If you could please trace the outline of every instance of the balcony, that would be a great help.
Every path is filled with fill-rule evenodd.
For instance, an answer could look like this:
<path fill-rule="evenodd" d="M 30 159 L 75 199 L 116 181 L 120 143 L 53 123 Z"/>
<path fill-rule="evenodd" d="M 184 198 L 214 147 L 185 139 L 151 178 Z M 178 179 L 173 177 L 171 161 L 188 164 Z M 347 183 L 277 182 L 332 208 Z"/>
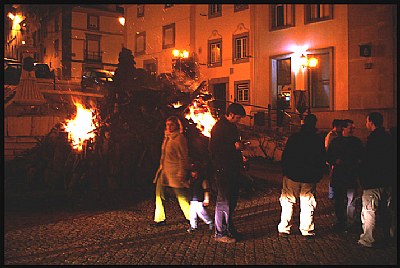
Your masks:
<path fill-rule="evenodd" d="M 100 51 L 91 51 L 85 50 L 84 53 L 84 60 L 87 62 L 102 62 L 102 56 Z"/>

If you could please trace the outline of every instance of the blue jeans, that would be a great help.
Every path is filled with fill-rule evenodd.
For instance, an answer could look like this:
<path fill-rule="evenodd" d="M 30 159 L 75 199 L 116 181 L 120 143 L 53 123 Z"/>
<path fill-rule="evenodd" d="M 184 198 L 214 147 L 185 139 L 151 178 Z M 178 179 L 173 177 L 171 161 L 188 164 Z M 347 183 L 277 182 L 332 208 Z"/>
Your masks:
<path fill-rule="evenodd" d="M 340 225 L 344 227 L 354 224 L 356 221 L 356 216 L 355 197 L 356 197 L 355 193 L 355 189 L 346 189 L 346 187 L 340 186 L 334 186 L 335 197 L 334 195 L 335 203 L 335 211 L 337 222 Z"/>
<path fill-rule="evenodd" d="M 236 231 L 232 220 L 232 216 L 237 204 L 239 192 L 239 180 L 240 172 L 229 172 L 222 170 L 217 170 L 216 174 L 217 198 L 215 210 L 215 236 L 222 236 L 233 235 Z"/>

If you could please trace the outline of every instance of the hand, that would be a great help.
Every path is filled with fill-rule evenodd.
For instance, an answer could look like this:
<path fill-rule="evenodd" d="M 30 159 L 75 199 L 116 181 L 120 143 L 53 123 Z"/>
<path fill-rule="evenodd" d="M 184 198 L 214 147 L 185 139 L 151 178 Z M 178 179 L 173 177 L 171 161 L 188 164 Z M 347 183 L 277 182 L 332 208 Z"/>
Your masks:
<path fill-rule="evenodd" d="M 207 199 L 206 198 L 203 202 L 203 206 L 207 207 L 209 204 L 209 200 Z"/>

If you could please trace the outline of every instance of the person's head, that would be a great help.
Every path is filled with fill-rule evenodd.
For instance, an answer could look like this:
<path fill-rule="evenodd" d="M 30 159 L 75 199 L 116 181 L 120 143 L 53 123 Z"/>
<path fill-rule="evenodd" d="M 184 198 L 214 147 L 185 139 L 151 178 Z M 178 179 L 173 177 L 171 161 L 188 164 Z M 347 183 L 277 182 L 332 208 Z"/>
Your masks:
<path fill-rule="evenodd" d="M 317 117 L 313 114 L 307 114 L 304 119 L 304 123 L 303 126 L 310 128 L 315 128 L 316 126 L 317 121 Z"/>
<path fill-rule="evenodd" d="M 343 128 L 344 123 L 343 120 L 338 119 L 334 119 L 332 122 L 332 128 L 333 130 L 339 132 L 337 133 L 341 133 Z"/>
<path fill-rule="evenodd" d="M 383 115 L 378 112 L 371 112 L 373 113 L 369 113 L 366 118 L 366 128 L 370 131 L 376 130 L 375 129 L 383 126 Z"/>
<path fill-rule="evenodd" d="M 183 128 L 182 124 L 180 120 L 177 116 L 171 116 L 166 119 L 166 129 L 165 129 L 167 133 L 179 132 L 181 133 L 183 132 Z"/>
<path fill-rule="evenodd" d="M 227 109 L 226 115 L 226 119 L 232 123 L 238 123 L 242 118 L 246 116 L 246 113 L 244 108 L 241 104 L 235 103 L 231 103 Z"/>
<path fill-rule="evenodd" d="M 342 135 L 346 137 L 349 136 L 353 136 L 353 133 L 355 128 L 354 121 L 350 119 L 344 119 L 343 122 L 343 126 Z"/>

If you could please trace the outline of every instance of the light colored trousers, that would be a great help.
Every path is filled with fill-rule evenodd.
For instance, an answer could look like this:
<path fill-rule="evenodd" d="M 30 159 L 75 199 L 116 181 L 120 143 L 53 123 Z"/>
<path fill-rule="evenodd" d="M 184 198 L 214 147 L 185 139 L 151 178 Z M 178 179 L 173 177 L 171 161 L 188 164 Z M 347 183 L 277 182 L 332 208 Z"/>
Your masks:
<path fill-rule="evenodd" d="M 293 207 L 296 202 L 296 199 L 300 198 L 300 224 L 299 228 L 303 236 L 314 235 L 314 211 L 316 207 L 315 193 L 316 191 L 316 183 L 305 183 L 295 182 L 284 176 L 283 179 L 283 184 L 282 191 L 280 199 L 281 209 L 282 207 L 281 216 L 281 220 L 278 226 L 278 232 L 290 234 L 292 225 Z"/>
<path fill-rule="evenodd" d="M 160 222 L 166 220 L 165 209 L 164 210 L 163 200 L 165 200 L 165 189 L 170 187 L 163 186 L 160 184 L 160 180 L 157 180 L 156 187 L 156 205 L 154 217 L 154 221 L 156 222 Z M 177 199 L 181 209 L 184 214 L 185 217 L 188 221 L 190 218 L 190 205 L 188 199 L 188 189 L 186 188 L 169 188 L 172 189 Z"/>
<path fill-rule="evenodd" d="M 396 218 L 398 212 L 393 210 L 392 197 L 392 187 L 383 187 L 381 188 L 367 189 L 363 190 L 362 201 L 361 221 L 362 223 L 363 232 L 360 236 L 359 242 L 368 247 L 372 247 L 378 238 L 376 226 L 378 214 L 381 216 L 381 220 L 384 238 L 391 237 L 395 237 L 397 234 L 396 226 L 397 226 Z"/>
<path fill-rule="evenodd" d="M 193 228 L 197 228 L 197 218 L 199 217 L 204 223 L 208 224 L 212 223 L 212 221 L 203 205 L 203 202 L 197 201 L 190 201 L 190 226 Z"/>

